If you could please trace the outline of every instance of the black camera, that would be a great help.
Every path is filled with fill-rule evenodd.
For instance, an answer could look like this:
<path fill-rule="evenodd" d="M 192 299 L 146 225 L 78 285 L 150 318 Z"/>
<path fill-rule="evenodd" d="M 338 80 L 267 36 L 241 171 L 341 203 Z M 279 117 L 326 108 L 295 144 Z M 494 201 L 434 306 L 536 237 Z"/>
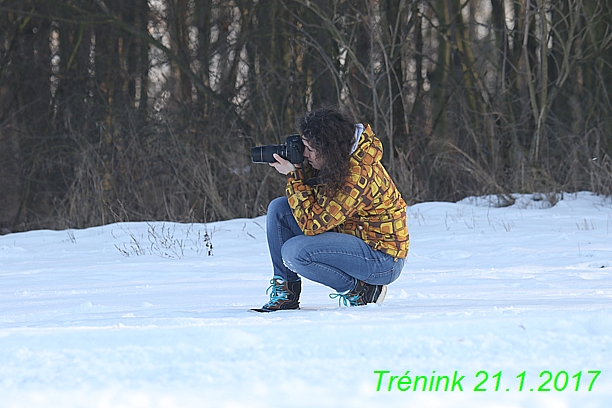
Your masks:
<path fill-rule="evenodd" d="M 252 163 L 272 163 L 276 161 L 272 155 L 275 153 L 294 164 L 301 164 L 303 160 L 303 153 L 304 147 L 301 138 L 298 134 L 287 136 L 285 144 L 275 145 L 266 145 L 253 147 L 251 150 Z"/>

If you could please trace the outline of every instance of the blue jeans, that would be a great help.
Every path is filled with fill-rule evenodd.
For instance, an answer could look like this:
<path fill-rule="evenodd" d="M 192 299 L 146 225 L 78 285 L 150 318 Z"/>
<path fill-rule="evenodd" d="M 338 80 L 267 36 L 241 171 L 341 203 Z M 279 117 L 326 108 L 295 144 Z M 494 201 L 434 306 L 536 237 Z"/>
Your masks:
<path fill-rule="evenodd" d="M 275 275 L 289 281 L 299 280 L 300 276 L 333 288 L 338 292 L 342 292 L 353 289 L 357 279 L 373 285 L 385 285 L 395 281 L 399 276 L 406 261 L 402 258 L 395 258 L 383 252 L 374 250 L 361 239 L 348 234 L 327 232 L 313 236 L 305 236 L 299 227 L 288 204 L 287 197 L 280 197 L 269 203 L 267 217 L 267 239 Z"/>

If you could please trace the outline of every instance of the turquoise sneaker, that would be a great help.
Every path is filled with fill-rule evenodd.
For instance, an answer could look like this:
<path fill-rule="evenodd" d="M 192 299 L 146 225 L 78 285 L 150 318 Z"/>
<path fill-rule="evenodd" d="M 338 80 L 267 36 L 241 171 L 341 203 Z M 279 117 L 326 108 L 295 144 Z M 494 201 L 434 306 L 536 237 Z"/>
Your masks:
<path fill-rule="evenodd" d="M 361 306 L 372 303 L 379 304 L 383 302 L 387 292 L 387 288 L 386 285 L 372 285 L 356 279 L 355 287 L 351 290 L 348 290 L 344 292 L 332 294 L 328 295 L 333 299 L 338 298 L 339 306 L 343 305 L 348 307 Z"/>
<path fill-rule="evenodd" d="M 299 309 L 299 300 L 301 292 L 301 280 L 293 281 L 286 281 L 278 276 L 274 276 L 270 281 L 271 286 L 267 289 L 266 293 L 270 295 L 270 301 L 258 309 L 250 309 L 259 312 L 271 312 L 281 310 L 292 310 Z"/>

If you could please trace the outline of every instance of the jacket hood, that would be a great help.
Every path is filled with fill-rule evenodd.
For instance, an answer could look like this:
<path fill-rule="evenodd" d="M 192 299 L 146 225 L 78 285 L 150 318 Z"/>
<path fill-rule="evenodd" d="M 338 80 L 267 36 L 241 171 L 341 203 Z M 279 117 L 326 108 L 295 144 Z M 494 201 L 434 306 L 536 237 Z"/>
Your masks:
<path fill-rule="evenodd" d="M 359 163 L 370 165 L 376 162 L 381 162 L 383 155 L 383 149 L 382 142 L 374 134 L 369 124 L 367 124 L 361 135 L 359 139 L 359 142 L 355 151 L 351 157 L 351 161 L 356 161 Z"/>

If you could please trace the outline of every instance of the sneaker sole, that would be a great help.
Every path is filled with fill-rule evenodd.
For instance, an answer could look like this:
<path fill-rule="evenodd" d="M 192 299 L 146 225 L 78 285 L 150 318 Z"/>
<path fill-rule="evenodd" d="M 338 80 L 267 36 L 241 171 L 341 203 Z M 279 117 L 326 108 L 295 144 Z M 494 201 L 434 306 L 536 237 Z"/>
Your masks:
<path fill-rule="evenodd" d="M 299 306 L 295 308 L 281 309 L 277 309 L 257 308 L 251 308 L 250 311 L 252 311 L 262 313 L 269 313 L 279 311 L 296 310 L 300 310 L 300 308 Z"/>
<path fill-rule="evenodd" d="M 387 292 L 387 286 L 385 285 L 383 285 L 381 289 L 381 291 L 378 297 L 374 303 L 377 304 L 381 304 L 384 300 L 386 296 Z"/>

